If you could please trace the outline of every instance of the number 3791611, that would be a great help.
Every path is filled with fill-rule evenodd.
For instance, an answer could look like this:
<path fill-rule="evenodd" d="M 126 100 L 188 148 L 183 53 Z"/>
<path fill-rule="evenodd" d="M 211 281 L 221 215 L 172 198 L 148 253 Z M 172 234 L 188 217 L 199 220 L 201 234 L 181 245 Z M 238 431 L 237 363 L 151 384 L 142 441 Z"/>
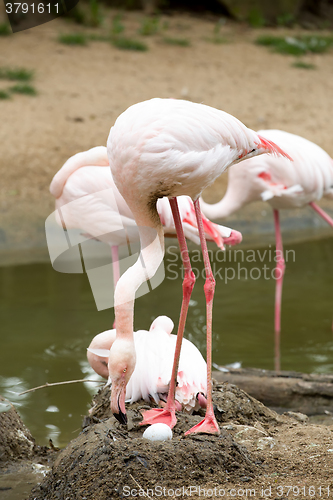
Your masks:
<path fill-rule="evenodd" d="M 31 4 L 25 3 L 12 3 L 6 3 L 5 8 L 6 6 L 6 13 L 9 14 L 15 13 L 15 14 L 19 13 L 23 13 L 25 14 L 29 13 L 38 14 L 48 13 L 59 14 L 59 3 L 53 4 L 49 3 L 49 4 L 40 3 L 36 4 L 32 3 Z"/>

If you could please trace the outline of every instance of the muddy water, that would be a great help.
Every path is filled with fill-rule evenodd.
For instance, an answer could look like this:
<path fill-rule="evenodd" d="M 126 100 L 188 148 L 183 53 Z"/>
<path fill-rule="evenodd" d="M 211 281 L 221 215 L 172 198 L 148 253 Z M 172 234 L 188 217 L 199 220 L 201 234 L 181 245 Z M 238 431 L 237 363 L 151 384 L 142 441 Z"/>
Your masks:
<path fill-rule="evenodd" d="M 82 416 L 86 413 L 95 384 L 89 383 L 47 388 L 21 396 L 16 394 L 41 384 L 73 379 L 92 378 L 85 356 L 87 346 L 94 335 L 113 326 L 113 310 L 97 311 L 86 274 L 63 274 L 55 272 L 49 263 L 0 268 L 0 313 L 1 335 L 0 364 L 0 393 L 14 403 L 29 428 L 40 444 L 47 444 L 50 437 L 56 445 L 63 446 L 78 433 Z M 212 262 L 217 284 L 214 305 L 214 344 L 213 361 L 218 364 L 241 362 L 243 367 L 274 368 L 273 312 L 274 308 L 274 245 L 260 248 L 211 253 Z M 333 296 L 333 238 L 286 246 L 287 264 L 284 286 L 282 320 L 281 369 L 309 372 L 333 372 L 332 302 Z M 167 314 L 177 323 L 181 299 L 181 273 L 179 269 L 179 254 L 173 240 L 165 255 L 165 279 L 159 287 L 136 301 L 135 327 L 148 329 L 151 322 L 157 315 Z M 194 244 L 190 249 L 194 272 L 198 277 L 192 296 L 185 335 L 205 353 L 205 308 L 203 290 L 203 266 L 200 254 Z"/>

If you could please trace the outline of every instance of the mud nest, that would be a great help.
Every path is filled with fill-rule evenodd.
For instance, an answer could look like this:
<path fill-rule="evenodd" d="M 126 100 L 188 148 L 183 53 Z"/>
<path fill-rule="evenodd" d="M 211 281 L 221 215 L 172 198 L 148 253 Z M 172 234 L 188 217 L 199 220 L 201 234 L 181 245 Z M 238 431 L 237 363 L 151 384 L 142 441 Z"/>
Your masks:
<path fill-rule="evenodd" d="M 85 418 L 81 434 L 75 439 L 58 455 L 52 470 L 41 484 L 33 489 L 29 500 L 78 499 L 96 499 L 103 500 L 125 496 L 131 490 L 150 490 L 161 491 L 157 488 L 181 488 L 196 484 L 208 484 L 213 487 L 227 481 L 251 481 L 260 465 L 243 447 L 237 444 L 223 428 L 230 421 L 245 424 L 253 424 L 258 421 L 264 426 L 277 425 L 281 417 L 231 384 L 215 384 L 213 398 L 216 417 L 221 426 L 221 436 L 214 436 L 201 434 L 184 436 L 184 432 L 201 420 L 200 412 L 195 415 L 177 414 L 177 424 L 173 431 L 173 440 L 159 444 L 142 439 L 143 427 L 139 425 L 142 420 L 140 410 L 150 408 L 147 403 L 141 402 L 127 406 L 128 423 L 127 428 L 120 425 L 110 413 L 110 391 L 108 387 L 103 388 L 95 397 L 89 417 Z"/>

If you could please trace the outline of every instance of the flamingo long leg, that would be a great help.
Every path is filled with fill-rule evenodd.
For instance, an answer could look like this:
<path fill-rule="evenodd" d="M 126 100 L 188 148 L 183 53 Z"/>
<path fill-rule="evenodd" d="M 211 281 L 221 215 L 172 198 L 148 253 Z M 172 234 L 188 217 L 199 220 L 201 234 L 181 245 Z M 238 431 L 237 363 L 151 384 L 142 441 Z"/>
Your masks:
<path fill-rule="evenodd" d="M 282 295 L 283 281 L 285 270 L 285 261 L 283 255 L 283 246 L 281 233 L 280 226 L 279 215 L 279 211 L 274 209 L 274 219 L 276 242 L 276 254 L 277 264 L 275 270 L 276 281 L 275 296 L 275 319 L 274 323 L 275 331 L 275 370 L 280 372 L 280 342 L 281 320 L 281 307 Z"/>
<path fill-rule="evenodd" d="M 219 434 L 220 430 L 216 421 L 213 408 L 212 397 L 212 315 L 212 311 L 215 286 L 215 280 L 212 271 L 208 253 L 200 207 L 199 198 L 194 203 L 200 240 L 205 268 L 206 279 L 204 289 L 206 300 L 207 347 L 207 402 L 205 418 L 198 424 L 185 433 L 186 434 L 202 432 L 206 433 Z"/>
<path fill-rule="evenodd" d="M 164 409 L 154 409 L 142 412 L 144 419 L 140 424 L 143 425 L 157 423 L 166 423 L 171 429 L 176 423 L 176 419 L 175 412 L 176 408 L 175 401 L 175 396 L 178 368 L 182 342 L 189 304 L 195 281 L 195 277 L 192 270 L 186 241 L 181 221 L 177 200 L 177 198 L 171 198 L 169 200 L 173 216 L 183 264 L 185 270 L 183 284 L 183 296 L 177 335 L 173 367 L 166 406 Z"/>
<path fill-rule="evenodd" d="M 309 205 L 325 220 L 329 225 L 333 227 L 333 219 L 320 207 L 315 203 L 314 202 L 310 202 Z M 332 323 L 332 332 L 333 330 L 333 321 Z"/>
<path fill-rule="evenodd" d="M 320 207 L 315 203 L 314 202 L 310 202 L 309 205 L 325 220 L 329 225 L 333 227 L 333 219 Z"/>

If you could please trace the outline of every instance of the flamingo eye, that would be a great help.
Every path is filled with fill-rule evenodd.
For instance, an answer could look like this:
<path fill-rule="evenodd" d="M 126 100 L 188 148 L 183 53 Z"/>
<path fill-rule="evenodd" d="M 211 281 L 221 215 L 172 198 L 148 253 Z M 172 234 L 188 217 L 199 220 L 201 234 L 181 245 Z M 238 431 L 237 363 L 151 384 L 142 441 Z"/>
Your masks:
<path fill-rule="evenodd" d="M 126 373 L 127 369 L 125 368 L 124 367 L 123 373 Z"/>

